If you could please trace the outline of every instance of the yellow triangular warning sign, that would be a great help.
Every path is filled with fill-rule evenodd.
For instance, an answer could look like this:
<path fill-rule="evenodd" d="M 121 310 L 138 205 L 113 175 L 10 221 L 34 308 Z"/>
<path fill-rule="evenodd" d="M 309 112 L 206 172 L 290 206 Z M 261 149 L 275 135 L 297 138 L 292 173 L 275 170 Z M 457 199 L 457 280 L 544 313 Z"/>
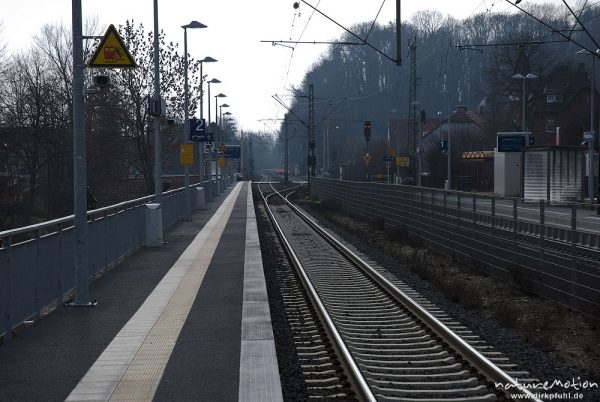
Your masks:
<path fill-rule="evenodd" d="M 115 27 L 111 24 L 87 66 L 90 67 L 115 68 L 132 68 L 137 67 L 137 65 L 132 57 Z"/>

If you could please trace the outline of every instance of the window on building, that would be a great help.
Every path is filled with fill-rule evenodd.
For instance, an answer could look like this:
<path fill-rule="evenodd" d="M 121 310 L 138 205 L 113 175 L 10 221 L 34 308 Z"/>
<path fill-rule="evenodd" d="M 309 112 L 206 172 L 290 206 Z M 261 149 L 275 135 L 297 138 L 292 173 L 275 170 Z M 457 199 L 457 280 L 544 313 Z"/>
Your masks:
<path fill-rule="evenodd" d="M 546 121 L 546 132 L 549 133 L 555 133 L 556 131 L 556 123 L 555 118 L 551 117 L 553 118 L 547 118 Z"/>
<path fill-rule="evenodd" d="M 557 103 L 562 102 L 562 95 L 547 95 L 546 103 Z"/>

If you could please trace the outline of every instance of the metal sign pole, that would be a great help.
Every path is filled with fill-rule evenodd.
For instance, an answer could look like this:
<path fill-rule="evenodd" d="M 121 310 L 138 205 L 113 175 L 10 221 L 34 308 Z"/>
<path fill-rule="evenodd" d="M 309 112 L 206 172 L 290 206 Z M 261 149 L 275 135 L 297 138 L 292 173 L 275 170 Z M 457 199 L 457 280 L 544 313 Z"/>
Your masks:
<path fill-rule="evenodd" d="M 73 51 L 73 130 L 74 176 L 74 225 L 75 247 L 74 263 L 75 277 L 75 293 L 74 302 L 70 305 L 79 306 L 91 306 L 89 299 L 87 233 L 87 196 L 86 173 L 86 149 L 85 126 L 84 97 L 84 70 L 83 49 L 81 0 L 72 0 L 72 9 Z"/>
<path fill-rule="evenodd" d="M 160 129 L 160 115 L 164 113 L 162 109 L 160 91 L 159 49 L 158 0 L 154 0 L 154 96 L 155 108 L 154 123 L 154 137 L 155 155 L 154 168 L 155 202 L 161 204 L 163 199 L 162 194 L 162 154 L 161 149 L 162 145 Z"/>
<path fill-rule="evenodd" d="M 189 105 L 188 82 L 188 61 L 187 38 L 187 27 L 184 26 L 184 94 L 184 131 L 182 134 L 182 144 L 187 144 L 188 142 L 187 137 L 190 131 L 189 116 Z M 189 220 L 191 209 L 189 192 L 190 182 L 190 167 L 186 164 L 184 167 L 184 184 L 185 206 L 185 220 Z"/>

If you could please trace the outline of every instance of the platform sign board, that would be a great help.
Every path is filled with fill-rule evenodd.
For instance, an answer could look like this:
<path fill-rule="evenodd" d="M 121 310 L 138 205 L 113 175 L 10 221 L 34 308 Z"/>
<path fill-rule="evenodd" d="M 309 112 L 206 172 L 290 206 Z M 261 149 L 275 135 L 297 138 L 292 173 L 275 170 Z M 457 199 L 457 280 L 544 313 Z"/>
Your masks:
<path fill-rule="evenodd" d="M 180 164 L 183 165 L 193 165 L 194 155 L 194 145 L 192 144 L 181 144 L 180 147 Z"/>
<path fill-rule="evenodd" d="M 204 118 L 199 120 L 195 119 L 190 119 L 189 124 L 190 131 L 189 136 L 190 141 L 201 142 L 212 142 L 213 138 L 212 134 L 207 132 L 206 127 L 206 122 Z"/>
<path fill-rule="evenodd" d="M 595 142 L 596 131 L 587 131 L 583 133 L 583 140 L 586 142 Z"/>
<path fill-rule="evenodd" d="M 406 156 L 396 156 L 395 165 L 398 167 L 409 167 L 410 165 L 410 157 Z"/>
<path fill-rule="evenodd" d="M 393 155 L 384 155 L 382 159 L 382 160 L 386 162 L 390 162 L 394 160 L 395 159 Z"/>
<path fill-rule="evenodd" d="M 524 147 L 534 145 L 534 138 L 530 132 L 497 132 L 497 152 L 521 152 Z"/>
<path fill-rule="evenodd" d="M 230 145 L 226 145 L 226 150 L 225 148 L 224 156 L 229 159 L 240 159 L 241 157 L 241 147 L 242 146 L 238 145 L 228 144 Z"/>
<path fill-rule="evenodd" d="M 503 137 L 498 137 L 497 142 L 497 146 L 498 152 L 520 152 L 525 145 L 525 138 L 522 136 L 501 136 Z"/>
<path fill-rule="evenodd" d="M 109 68 L 135 68 L 137 65 L 115 27 L 111 24 L 105 34 L 96 50 L 88 63 L 88 67 Z"/>

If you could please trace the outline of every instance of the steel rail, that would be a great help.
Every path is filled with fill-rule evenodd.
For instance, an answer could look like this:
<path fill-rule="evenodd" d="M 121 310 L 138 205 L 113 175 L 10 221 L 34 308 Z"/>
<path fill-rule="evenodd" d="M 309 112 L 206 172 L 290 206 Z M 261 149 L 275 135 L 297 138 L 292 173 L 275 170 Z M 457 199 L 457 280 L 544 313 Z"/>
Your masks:
<path fill-rule="evenodd" d="M 267 214 L 274 228 L 278 238 L 279 238 L 292 264 L 296 270 L 318 314 L 321 318 L 323 324 L 338 352 L 338 354 L 346 368 L 348 369 L 351 381 L 360 395 L 361 400 L 375 402 L 376 399 L 338 331 L 326 308 L 320 299 L 302 264 L 284 234 L 282 229 L 276 220 L 266 198 L 259 185 L 258 188 L 264 203 Z M 280 192 L 273 188 L 271 183 L 271 188 L 276 192 L 270 195 Z"/>
<path fill-rule="evenodd" d="M 339 241 L 318 225 L 315 221 L 280 194 L 280 196 L 288 206 L 331 245 L 353 263 L 403 305 L 420 320 L 434 331 L 439 337 L 482 374 L 494 383 L 501 383 L 504 387 L 503 392 L 513 397 L 521 398 L 526 395 L 527 400 L 542 402 L 524 386 L 505 372 L 470 345 L 435 317 L 368 264 Z"/>

